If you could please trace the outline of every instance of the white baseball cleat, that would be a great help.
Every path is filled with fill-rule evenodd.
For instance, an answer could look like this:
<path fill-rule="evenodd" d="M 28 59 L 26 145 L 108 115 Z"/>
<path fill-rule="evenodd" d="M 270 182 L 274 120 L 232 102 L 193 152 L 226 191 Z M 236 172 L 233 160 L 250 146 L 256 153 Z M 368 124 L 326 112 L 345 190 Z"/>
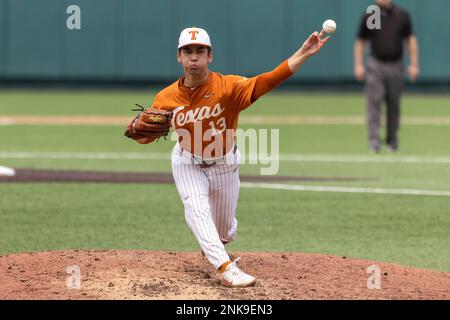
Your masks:
<path fill-rule="evenodd" d="M 222 285 L 229 287 L 247 287 L 256 285 L 257 279 L 252 276 L 247 274 L 241 270 L 237 267 L 236 262 L 242 258 L 238 257 L 237 259 L 230 263 L 222 274 Z"/>

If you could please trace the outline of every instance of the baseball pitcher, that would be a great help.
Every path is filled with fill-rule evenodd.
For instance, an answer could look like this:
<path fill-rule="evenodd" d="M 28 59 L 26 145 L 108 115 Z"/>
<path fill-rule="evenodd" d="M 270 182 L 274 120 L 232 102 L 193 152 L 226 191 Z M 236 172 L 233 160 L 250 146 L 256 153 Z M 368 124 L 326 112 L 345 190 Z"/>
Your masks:
<path fill-rule="evenodd" d="M 319 52 L 330 38 L 323 33 L 314 32 L 290 58 L 284 61 L 272 71 L 250 78 L 234 75 L 223 75 L 209 70 L 208 66 L 212 61 L 213 57 L 210 37 L 204 29 L 194 27 L 183 29 L 179 38 L 177 58 L 183 68 L 184 74 L 181 78 L 158 93 L 151 107 L 144 110 L 130 123 L 125 134 L 139 143 L 148 144 L 162 136 L 166 136 L 171 127 L 178 135 L 178 140 L 173 149 L 171 157 L 173 175 L 178 192 L 185 209 L 185 219 L 207 259 L 221 274 L 223 286 L 251 286 L 256 284 L 256 278 L 242 271 L 236 263 L 239 258 L 231 262 L 224 245 L 236 238 L 237 227 L 236 212 L 240 185 L 239 172 L 240 153 L 236 146 L 235 132 L 237 128 L 239 113 L 247 108 L 259 98 L 280 84 L 300 68 L 307 59 Z"/>

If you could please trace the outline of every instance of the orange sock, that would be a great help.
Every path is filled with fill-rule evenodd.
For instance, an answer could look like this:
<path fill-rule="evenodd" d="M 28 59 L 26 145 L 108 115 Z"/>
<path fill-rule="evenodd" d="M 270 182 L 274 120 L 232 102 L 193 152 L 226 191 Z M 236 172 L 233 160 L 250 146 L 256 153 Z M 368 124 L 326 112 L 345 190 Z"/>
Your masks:
<path fill-rule="evenodd" d="M 219 268 L 219 270 L 222 274 L 228 266 L 231 262 L 232 261 L 230 261 L 223 263 Z"/>

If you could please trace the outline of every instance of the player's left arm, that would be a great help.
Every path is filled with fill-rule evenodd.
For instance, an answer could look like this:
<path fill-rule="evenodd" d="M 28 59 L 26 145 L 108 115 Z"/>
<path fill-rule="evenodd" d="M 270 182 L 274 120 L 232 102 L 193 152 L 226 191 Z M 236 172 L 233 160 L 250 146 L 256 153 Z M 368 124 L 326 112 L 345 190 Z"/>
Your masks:
<path fill-rule="evenodd" d="M 420 72 L 419 65 L 419 49 L 417 37 L 415 36 L 414 31 L 412 20 L 410 14 L 406 12 L 405 14 L 401 31 L 402 32 L 402 36 L 406 41 L 409 58 L 409 65 L 407 71 L 409 77 L 412 82 L 416 81 Z"/>
<path fill-rule="evenodd" d="M 418 77 L 420 72 L 419 61 L 419 50 L 418 41 L 416 36 L 412 34 L 407 39 L 407 45 L 409 57 L 408 75 L 411 81 L 414 82 L 416 81 Z"/>

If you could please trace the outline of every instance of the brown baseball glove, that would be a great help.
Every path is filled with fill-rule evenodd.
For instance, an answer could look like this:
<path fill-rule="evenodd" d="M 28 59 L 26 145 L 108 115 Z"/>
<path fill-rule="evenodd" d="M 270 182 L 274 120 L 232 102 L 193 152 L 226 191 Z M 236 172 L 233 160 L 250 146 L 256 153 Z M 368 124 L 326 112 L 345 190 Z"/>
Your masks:
<path fill-rule="evenodd" d="M 162 109 L 148 108 L 144 108 L 136 103 L 139 109 L 133 109 L 133 111 L 141 111 L 132 121 L 127 128 L 124 135 L 140 143 L 143 141 L 149 142 L 162 137 L 166 138 L 170 130 L 170 125 L 173 113 Z"/>

